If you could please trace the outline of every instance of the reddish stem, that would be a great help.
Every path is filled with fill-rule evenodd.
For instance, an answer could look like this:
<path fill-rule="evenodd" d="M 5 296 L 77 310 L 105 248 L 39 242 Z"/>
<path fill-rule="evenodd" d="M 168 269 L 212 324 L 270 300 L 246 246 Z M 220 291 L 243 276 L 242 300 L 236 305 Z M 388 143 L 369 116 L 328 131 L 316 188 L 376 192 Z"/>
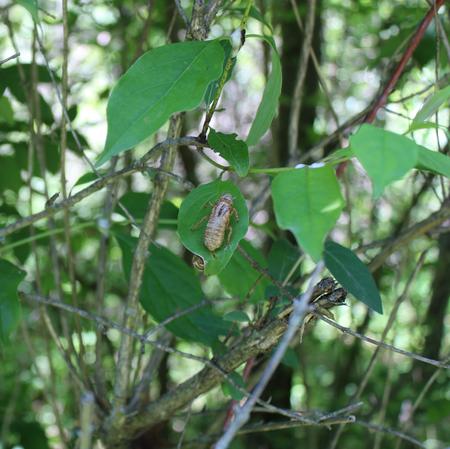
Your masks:
<path fill-rule="evenodd" d="M 382 93 L 364 120 L 365 123 L 372 123 L 375 119 L 378 111 L 387 101 L 389 95 L 393 90 L 397 82 L 404 70 L 406 65 L 422 39 L 424 34 L 434 15 L 444 3 L 446 0 L 436 0 L 435 4 L 431 6 L 431 7 L 413 35 L 402 57 Z"/>

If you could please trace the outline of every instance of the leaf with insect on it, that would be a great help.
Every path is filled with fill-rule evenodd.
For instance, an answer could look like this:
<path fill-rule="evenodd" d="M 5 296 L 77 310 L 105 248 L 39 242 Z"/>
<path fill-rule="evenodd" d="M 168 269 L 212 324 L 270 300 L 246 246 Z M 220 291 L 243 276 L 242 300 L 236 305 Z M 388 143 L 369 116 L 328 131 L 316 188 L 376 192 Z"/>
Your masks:
<path fill-rule="evenodd" d="M 249 222 L 248 210 L 244 198 L 239 190 L 234 184 L 229 181 L 215 181 L 210 183 L 202 185 L 190 192 L 181 205 L 178 217 L 178 231 L 183 245 L 193 253 L 203 258 L 205 265 L 205 274 L 210 275 L 219 273 L 228 263 L 241 239 L 244 237 L 247 231 Z M 204 244 L 204 234 L 208 219 L 206 219 L 198 226 L 199 221 L 210 215 L 214 204 L 218 201 L 221 196 L 227 193 L 233 195 L 233 206 L 236 210 L 239 216 L 239 220 L 237 222 L 233 214 L 230 220 L 232 231 L 230 243 L 227 242 L 227 232 L 222 245 L 214 254 L 207 249 Z"/>

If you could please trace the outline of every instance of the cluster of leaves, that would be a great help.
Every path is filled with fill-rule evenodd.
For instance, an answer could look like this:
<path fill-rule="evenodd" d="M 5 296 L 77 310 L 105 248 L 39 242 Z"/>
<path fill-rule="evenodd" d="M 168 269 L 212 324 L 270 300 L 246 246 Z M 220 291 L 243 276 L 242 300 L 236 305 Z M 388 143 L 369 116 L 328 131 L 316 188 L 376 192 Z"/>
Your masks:
<path fill-rule="evenodd" d="M 272 70 L 260 105 L 246 140 L 239 140 L 235 134 L 225 134 L 210 128 L 208 139 L 208 145 L 229 163 L 228 169 L 243 177 L 253 172 L 274 175 L 271 187 L 277 224 L 281 228 L 292 232 L 301 248 L 316 261 L 324 257 L 327 267 L 343 286 L 374 310 L 382 312 L 381 299 L 369 272 L 355 254 L 336 243 L 329 242 L 324 246 L 325 238 L 334 227 L 345 205 L 334 167 L 356 156 L 372 180 L 374 197 L 379 197 L 388 184 L 400 179 L 411 169 L 418 168 L 450 177 L 450 159 L 442 154 L 431 151 L 403 136 L 364 124 L 351 138 L 349 148 L 337 151 L 321 164 L 276 169 L 249 168 L 249 147 L 257 143 L 267 130 L 276 112 L 281 84 L 281 76 L 279 59 L 273 40 L 265 36 L 272 49 Z M 231 46 L 228 40 L 214 40 L 202 42 L 188 42 L 166 45 L 146 53 L 122 76 L 110 96 L 107 110 L 108 132 L 104 150 L 98 159 L 97 166 L 104 164 L 113 157 L 138 144 L 158 130 L 172 114 L 198 107 L 204 101 L 208 104 L 215 93 L 227 60 L 231 55 Z M 248 228 L 248 210 L 243 196 L 236 185 L 229 181 L 215 181 L 196 188 L 185 198 L 178 216 L 178 232 L 185 247 L 203 259 L 206 275 L 220 274 L 229 263 L 239 243 L 244 237 Z M 144 286 L 142 298 L 144 307 L 156 321 L 162 321 L 181 308 L 195 304 L 203 297 L 198 279 L 178 258 L 166 250 L 155 248 L 151 251 L 157 254 L 147 260 L 149 290 Z M 231 241 L 214 254 L 207 250 L 203 242 L 204 227 L 194 230 L 195 223 L 210 212 L 211 206 L 225 193 L 231 194 L 240 219 L 232 225 Z M 189 332 L 190 320 L 201 322 L 203 312 L 180 320 L 170 328 L 180 337 L 206 342 L 227 329 L 222 324 L 212 325 L 208 331 L 195 333 L 194 329 L 202 328 L 196 324 Z M 432 96 L 417 115 L 412 125 L 416 128 L 426 125 L 426 120 L 449 98 L 450 92 L 447 87 Z M 7 88 L 21 101 L 26 100 L 16 85 L 18 66 L 2 70 L 2 90 Z M 134 241 L 117 234 L 123 252 L 125 273 L 129 272 Z M 12 309 L 2 314 L 2 336 L 12 329 L 18 315 Z M 176 289 L 171 293 L 172 280 L 156 272 L 159 264 L 171 266 L 172 277 L 177 279 Z M 79 180 L 78 185 L 92 180 L 96 176 L 88 173 Z M 50 81 L 43 67 L 40 72 L 42 81 Z M 152 278 L 164 286 L 162 290 L 156 288 Z M 234 263 L 239 263 L 239 257 L 235 256 Z M 183 95 L 189 89 L 190 96 Z M 212 324 L 215 318 L 209 314 Z"/>

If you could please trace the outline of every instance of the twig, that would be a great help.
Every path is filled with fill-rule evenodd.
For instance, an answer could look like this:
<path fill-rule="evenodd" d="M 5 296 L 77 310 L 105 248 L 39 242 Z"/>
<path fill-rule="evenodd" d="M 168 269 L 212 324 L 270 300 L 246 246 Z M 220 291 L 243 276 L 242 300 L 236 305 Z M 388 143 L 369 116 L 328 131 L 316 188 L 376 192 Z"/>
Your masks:
<path fill-rule="evenodd" d="M 412 418 L 414 414 L 420 405 L 425 396 L 441 372 L 443 368 L 439 368 L 432 374 L 426 383 L 416 399 L 409 413 L 408 418 L 401 426 L 401 431 L 407 430 L 410 426 L 412 422 Z M 395 449 L 399 449 L 401 441 L 402 440 L 398 440 L 396 444 Z M 449 361 L 450 357 L 448 357 L 444 360 Z"/>
<path fill-rule="evenodd" d="M 185 420 L 183 429 L 178 441 L 177 445 L 177 449 L 181 449 L 183 444 L 183 442 L 188 424 L 191 417 L 192 409 L 192 403 L 188 408 L 188 412 L 187 416 Z"/>
<path fill-rule="evenodd" d="M 155 181 L 155 185 L 141 229 L 134 253 L 130 275 L 128 295 L 126 301 L 123 319 L 123 327 L 131 328 L 139 313 L 138 300 L 146 260 L 148 256 L 148 248 L 156 230 L 161 206 L 167 190 L 168 184 L 167 178 L 158 176 Z M 124 412 L 123 408 L 127 399 L 130 368 L 130 363 L 132 352 L 132 338 L 128 335 L 122 334 L 119 350 L 116 371 L 116 378 L 114 386 L 114 403 L 111 418 L 111 427 L 121 426 L 120 422 Z M 160 169 L 171 172 L 175 159 L 175 146 L 170 146 L 162 158 Z M 181 129 L 181 114 L 175 114 L 170 121 L 168 135 L 169 139 L 178 139 Z"/>
<path fill-rule="evenodd" d="M 320 64 L 315 51 L 312 44 L 311 46 L 310 55 L 315 69 L 321 86 L 325 95 L 330 111 L 337 128 L 339 128 L 339 119 L 335 110 L 333 106 L 330 93 L 321 69 Z M 290 0 L 296 21 L 301 31 L 304 32 L 304 28 L 299 14 L 297 5 L 295 0 Z"/>
<path fill-rule="evenodd" d="M 422 266 L 426 255 L 426 250 L 421 255 L 412 273 L 407 281 L 402 294 L 397 299 L 392 309 L 387 322 L 381 336 L 380 342 L 383 343 L 395 320 L 399 309 L 401 305 L 406 298 L 414 281 Z M 367 367 L 362 379 L 355 394 L 352 398 L 352 401 L 359 399 L 365 388 L 375 365 L 375 362 L 381 350 L 381 346 L 378 346 L 373 353 Z M 337 445 L 344 428 L 344 425 L 340 425 L 330 446 L 330 449 L 334 449 Z"/>
<path fill-rule="evenodd" d="M 285 352 L 298 329 L 307 314 L 309 301 L 313 293 L 314 288 L 324 267 L 323 262 L 319 262 L 316 267 L 310 279 L 308 290 L 298 298 L 294 300 L 294 306 L 292 314 L 290 318 L 288 327 L 276 349 L 263 372 L 259 381 L 252 393 L 243 406 L 239 407 L 235 414 L 235 419 L 229 426 L 223 435 L 215 445 L 215 449 L 226 449 L 229 445 L 239 429 L 248 421 L 251 411 L 256 403 L 283 357 Z"/>
<path fill-rule="evenodd" d="M 149 387 L 154 377 L 154 373 L 156 372 L 162 361 L 165 353 L 166 352 L 158 348 L 154 348 L 146 366 L 143 371 L 143 373 L 139 382 L 135 389 L 133 396 L 127 408 L 127 413 L 131 414 L 141 409 L 144 404 L 145 398 L 149 390 Z M 158 341 L 159 344 L 168 347 L 173 339 L 172 334 L 166 331 L 164 331 Z"/>
<path fill-rule="evenodd" d="M 288 147 L 289 159 L 292 164 L 298 160 L 298 153 L 297 149 L 298 145 L 299 122 L 302 104 L 304 82 L 305 82 L 309 59 L 312 46 L 312 42 L 314 30 L 315 18 L 316 0 L 308 0 L 308 12 L 303 39 L 301 55 L 298 65 L 296 80 L 291 107 L 289 120 Z"/>
<path fill-rule="evenodd" d="M 86 392 L 81 399 L 80 427 L 79 449 L 91 449 L 91 442 L 93 429 L 94 407 L 94 395 L 90 392 Z"/>
<path fill-rule="evenodd" d="M 9 61 L 10 60 L 17 58 L 20 56 L 20 52 L 17 52 L 12 55 L 2 60 L 0 60 L 0 65 L 1 65 Z"/>
<path fill-rule="evenodd" d="M 381 347 L 399 354 L 419 361 L 427 364 L 446 369 L 450 369 L 450 364 L 446 363 L 447 362 L 432 359 L 398 348 L 394 346 L 377 340 L 359 333 L 351 329 L 341 325 L 325 316 L 317 314 L 318 318 L 346 334 L 352 335 L 352 336 L 357 338 L 370 344 Z"/>
<path fill-rule="evenodd" d="M 373 260 L 370 262 L 369 267 L 371 271 L 374 271 L 384 264 L 386 259 L 399 248 L 405 245 L 418 236 L 424 234 L 437 227 L 450 217 L 450 198 L 448 198 L 442 205 L 441 209 L 435 212 L 425 219 L 417 223 L 406 230 L 401 234 L 393 239 L 391 238 L 386 239 L 386 244 Z"/>
<path fill-rule="evenodd" d="M 189 20 L 182 6 L 181 5 L 179 0 L 174 0 L 176 7 L 183 21 L 186 26 L 189 24 Z"/>
<path fill-rule="evenodd" d="M 411 443 L 423 449 L 428 448 L 426 446 L 416 439 L 400 431 L 383 426 L 371 423 L 365 421 L 360 419 L 356 419 L 354 423 L 375 431 L 381 432 L 395 436 Z"/>

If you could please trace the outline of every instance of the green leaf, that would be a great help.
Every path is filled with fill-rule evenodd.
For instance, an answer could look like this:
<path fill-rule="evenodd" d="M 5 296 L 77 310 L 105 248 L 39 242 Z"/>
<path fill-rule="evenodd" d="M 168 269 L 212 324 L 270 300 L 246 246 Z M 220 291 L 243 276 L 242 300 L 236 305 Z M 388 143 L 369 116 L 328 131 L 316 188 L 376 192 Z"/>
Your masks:
<path fill-rule="evenodd" d="M 241 400 L 244 396 L 242 392 L 235 387 L 226 379 L 221 385 L 223 394 L 232 398 L 237 401 Z M 227 375 L 233 382 L 242 388 L 245 388 L 245 381 L 239 373 L 235 372 L 232 372 Z"/>
<path fill-rule="evenodd" d="M 18 301 L 17 290 L 20 283 L 24 278 L 26 273 L 6 260 L 0 259 L 0 282 L 1 286 L 0 293 L 0 341 L 6 342 L 11 333 L 16 327 L 18 323 L 20 315 L 20 305 Z"/>
<path fill-rule="evenodd" d="M 104 150 L 97 161 L 98 167 L 114 156 L 138 144 L 158 130 L 173 113 L 194 109 L 200 104 L 209 83 L 217 79 L 221 75 L 224 53 L 222 47 L 217 40 L 204 42 L 193 41 L 166 45 L 147 52 L 136 61 L 121 78 L 113 90 L 109 99 L 107 109 L 108 132 Z"/>
<path fill-rule="evenodd" d="M 333 169 L 328 166 L 317 168 L 306 167 L 278 174 L 272 184 L 272 191 L 276 220 L 280 228 L 290 230 L 294 235 L 299 245 L 316 261 L 321 258 L 324 240 L 329 231 L 333 228 L 344 206 L 344 201 Z"/>
<path fill-rule="evenodd" d="M 419 145 L 418 152 L 418 157 L 417 161 L 416 168 L 429 171 L 450 178 L 450 157 L 442 153 L 436 151 L 432 151 L 425 148 Z"/>
<path fill-rule="evenodd" d="M 19 4 L 25 8 L 30 14 L 35 22 L 39 22 L 38 11 L 38 4 L 37 0 L 16 0 L 16 3 Z"/>
<path fill-rule="evenodd" d="M 282 282 L 283 282 L 297 262 L 301 254 L 299 247 L 295 246 L 285 239 L 279 239 L 272 244 L 268 257 L 268 270 L 272 277 Z M 295 273 L 299 274 L 298 267 Z"/>
<path fill-rule="evenodd" d="M 381 298 L 374 280 L 369 270 L 366 266 L 351 250 L 340 245 L 332 241 L 325 242 L 324 261 L 327 268 L 341 285 L 358 299 L 364 303 L 373 310 L 381 314 L 383 313 Z"/>
<path fill-rule="evenodd" d="M 361 163 L 373 182 L 373 194 L 374 198 L 378 198 L 382 193 L 385 187 L 394 181 L 401 179 L 404 175 L 416 165 L 418 150 L 418 145 L 411 140 L 405 137 L 376 127 L 371 125 L 364 124 L 350 139 L 350 143 L 352 151 Z"/>
<path fill-rule="evenodd" d="M 237 134 L 226 134 L 218 132 L 211 128 L 208 137 L 208 142 L 212 149 L 219 153 L 221 157 L 228 161 L 232 167 L 236 170 L 237 174 L 242 177 L 247 175 L 249 168 L 249 157 L 247 144 L 243 141 L 237 139 Z"/>
<path fill-rule="evenodd" d="M 225 314 L 223 318 L 225 321 L 240 322 L 247 323 L 245 322 L 250 322 L 250 319 L 248 315 L 244 312 L 240 310 L 235 310 Z"/>
<path fill-rule="evenodd" d="M 450 98 L 450 86 L 449 86 L 437 91 L 426 100 L 422 107 L 416 115 L 413 122 L 423 122 L 435 113 L 441 106 L 444 103 Z"/>
<path fill-rule="evenodd" d="M 11 126 L 14 122 L 14 114 L 10 102 L 8 98 L 4 96 L 3 96 L 1 97 L 0 98 L 0 122 L 4 122 L 9 124 Z"/>
<path fill-rule="evenodd" d="M 120 202 L 133 217 L 135 219 L 139 221 L 144 219 L 146 213 L 149 205 L 151 194 L 140 192 L 128 192 L 120 198 Z M 178 209 L 171 201 L 164 201 L 161 206 L 159 220 L 173 220 L 175 224 L 163 225 L 172 228 L 176 227 L 176 222 L 178 214 Z M 128 218 L 121 207 L 118 204 L 115 208 L 115 213 L 122 215 L 124 218 Z"/>
<path fill-rule="evenodd" d="M 280 58 L 275 48 L 272 46 L 272 67 L 271 72 L 268 78 L 264 92 L 254 120 L 249 131 L 246 141 L 247 145 L 250 146 L 257 144 L 262 136 L 264 135 L 269 128 L 277 112 L 279 99 L 281 92 L 282 78 Z"/>
<path fill-rule="evenodd" d="M 271 24 L 266 20 L 262 14 L 259 9 L 254 6 L 251 6 L 249 16 L 253 18 L 266 26 L 267 26 L 272 34 L 273 30 Z M 246 9 L 246 7 L 237 7 L 235 8 L 230 8 L 228 11 L 234 15 L 234 13 L 239 13 L 239 17 L 243 17 L 242 16 Z"/>
<path fill-rule="evenodd" d="M 229 39 L 220 39 L 219 41 L 224 51 L 224 56 L 223 63 L 222 72 L 217 80 L 212 81 L 208 86 L 204 96 L 204 101 L 206 105 L 210 105 L 213 101 L 217 92 L 218 87 L 229 58 L 232 51 L 232 47 L 231 43 Z M 225 81 L 226 84 L 230 80 L 236 63 L 236 57 L 232 57 L 232 64 L 228 72 Z"/>
<path fill-rule="evenodd" d="M 447 127 L 444 126 L 433 122 L 426 121 L 424 122 L 412 122 L 409 128 L 405 134 L 413 132 L 413 131 L 427 129 L 440 130 L 444 132 L 448 136 L 446 137 L 450 137 L 450 133 Z"/>
<path fill-rule="evenodd" d="M 252 302 L 260 302 L 265 300 L 265 289 L 270 283 L 265 277 L 261 277 L 261 274 L 251 266 L 248 260 L 239 252 L 235 252 L 229 262 L 218 275 L 221 285 L 232 297 L 244 299 L 248 298 Z M 261 252 L 252 246 L 250 242 L 243 240 L 239 243 L 245 251 L 263 268 L 267 267 L 267 262 Z M 235 281 L 239 278 L 239 282 Z"/>
<path fill-rule="evenodd" d="M 152 244 L 149 248 L 149 256 L 146 261 L 140 295 L 140 302 L 144 308 L 158 323 L 202 301 L 206 297 L 202 291 L 199 280 L 192 269 L 179 257 L 172 253 L 168 249 Z M 199 342 L 211 346 L 217 339 L 219 335 L 226 335 L 229 330 L 229 325 L 213 313 L 210 307 L 205 306 L 180 317 L 165 326 L 175 335 L 183 339 Z M 128 280 L 131 271 L 132 261 L 137 239 L 131 237 L 115 231 L 115 235 L 123 254 L 123 267 Z"/>
<path fill-rule="evenodd" d="M 296 370 L 300 368 L 299 356 L 298 355 L 294 349 L 295 348 L 288 347 L 284 355 L 281 363 L 288 367 L 293 368 L 291 369 Z"/>
<path fill-rule="evenodd" d="M 95 173 L 91 172 L 87 172 L 89 173 L 86 173 L 79 178 L 78 179 L 74 185 L 74 187 L 90 183 L 99 179 L 99 176 Z"/>
<path fill-rule="evenodd" d="M 240 191 L 234 184 L 229 181 L 216 181 L 202 185 L 190 192 L 181 205 L 178 218 L 178 231 L 183 245 L 193 253 L 203 258 L 205 265 L 205 274 L 210 275 L 219 273 L 227 264 L 232 256 L 239 242 L 245 235 L 247 231 L 249 222 L 248 211 L 245 201 Z M 227 193 L 233 195 L 233 206 L 236 210 L 239 216 L 239 221 L 233 215 L 230 220 L 232 232 L 231 239 L 229 245 L 225 236 L 223 245 L 213 254 L 204 246 L 204 234 L 207 223 L 207 218 L 210 214 L 213 206 L 219 199 L 222 195 Z M 204 219 L 200 226 L 199 221 Z"/>

